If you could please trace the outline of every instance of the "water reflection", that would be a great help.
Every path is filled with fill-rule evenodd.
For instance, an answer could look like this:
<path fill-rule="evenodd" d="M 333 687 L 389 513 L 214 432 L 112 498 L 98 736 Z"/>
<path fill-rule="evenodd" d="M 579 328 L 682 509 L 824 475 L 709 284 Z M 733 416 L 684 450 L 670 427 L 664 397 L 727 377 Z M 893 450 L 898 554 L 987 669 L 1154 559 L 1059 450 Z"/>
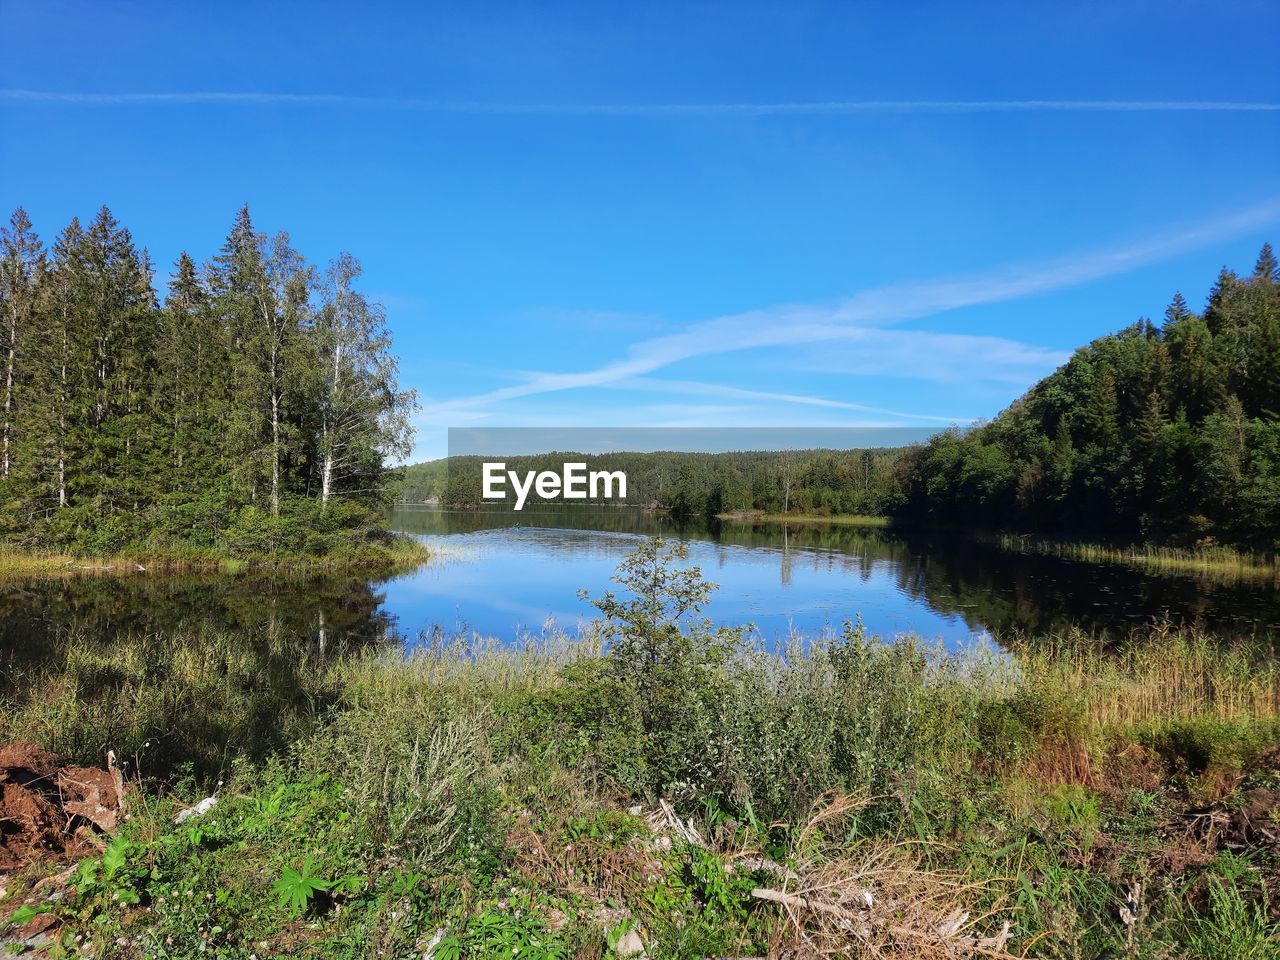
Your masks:
<path fill-rule="evenodd" d="M 337 642 L 347 645 L 376 643 L 386 638 L 392 620 L 382 608 L 383 594 L 368 582 L 329 578 L 279 578 L 199 576 L 172 577 L 139 575 L 50 579 L 0 585 L 0 664 L 10 667 L 46 659 L 52 646 L 69 635 L 81 635 L 87 642 L 109 644 L 123 638 L 147 634 L 173 634 L 197 637 L 228 633 L 262 636 L 264 640 L 282 639 L 318 650 Z"/>
<path fill-rule="evenodd" d="M 1120 566 L 1087 564 L 1051 557 L 1015 554 L 959 537 L 837 524 L 675 523 L 659 515 L 629 509 L 574 508 L 513 512 L 402 508 L 393 515 L 394 528 L 424 536 L 449 558 L 444 563 L 387 586 L 385 609 L 408 634 L 434 624 L 510 636 L 517 625 L 536 629 L 548 616 L 571 628 L 592 612 L 575 598 L 579 587 L 598 594 L 618 562 L 642 536 L 660 534 L 690 541 L 691 557 L 719 587 L 710 612 L 721 623 L 755 622 L 765 636 L 775 639 L 793 628 L 812 635 L 859 615 L 873 632 L 887 634 L 909 631 L 955 643 L 985 632 L 1002 639 L 1060 631 L 1070 626 L 1113 635 L 1154 620 L 1201 623 L 1225 635 L 1280 637 L 1280 606 L 1274 586 L 1267 584 L 1222 584 L 1185 577 L 1153 576 Z"/>
<path fill-rule="evenodd" d="M 1280 639 L 1280 598 L 1270 584 L 1217 584 L 1186 577 L 1149 576 L 1129 569 L 1014 554 L 963 539 L 869 527 L 724 523 L 679 525 L 639 510 L 581 508 L 556 511 L 492 512 L 405 508 L 394 511 L 393 527 L 428 539 L 442 559 L 385 584 L 329 578 L 173 577 L 146 575 L 49 580 L 0 584 L 0 670 L 44 661 L 58 639 L 73 634 L 90 643 L 108 644 L 139 633 L 209 636 L 221 631 L 286 643 L 300 657 L 407 638 L 438 628 L 512 638 L 520 628 L 538 631 L 549 617 L 570 631 L 595 612 L 577 596 L 579 589 L 602 593 L 617 565 L 645 536 L 660 534 L 688 540 L 693 561 L 719 586 L 709 613 L 722 624 L 755 623 L 768 640 L 795 630 L 812 636 L 860 615 L 871 632 L 887 635 L 908 631 L 954 643 L 988 632 L 1001 641 L 1078 626 L 1090 632 L 1115 634 L 1152 620 L 1197 621 L 1224 635 Z"/>

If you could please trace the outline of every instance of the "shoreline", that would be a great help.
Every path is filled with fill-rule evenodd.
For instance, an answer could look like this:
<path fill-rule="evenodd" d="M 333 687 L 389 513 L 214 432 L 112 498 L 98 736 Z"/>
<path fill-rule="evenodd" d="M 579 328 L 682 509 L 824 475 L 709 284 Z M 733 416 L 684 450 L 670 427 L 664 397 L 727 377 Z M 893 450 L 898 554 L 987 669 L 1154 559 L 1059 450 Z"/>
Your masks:
<path fill-rule="evenodd" d="M 1189 548 L 1144 544 L 1113 546 L 1086 541 L 1056 540 L 1033 534 L 975 530 L 952 526 L 926 527 L 881 516 L 847 515 L 781 514 L 758 511 L 738 511 L 717 514 L 717 520 L 733 523 L 790 523 L 913 529 L 929 529 L 953 532 L 979 543 L 995 546 L 1005 552 L 1039 555 L 1092 564 L 1115 564 L 1156 574 L 1204 576 L 1217 580 L 1272 582 L 1280 584 L 1280 556 L 1240 550 L 1227 546 Z"/>
<path fill-rule="evenodd" d="M 0 901 L 0 940 L 25 946 L 40 936 L 86 944 L 86 956 L 140 958 L 159 941 L 177 958 L 255 943 L 257 956 L 297 955 L 300 929 L 309 956 L 334 956 L 386 925 L 387 904 L 403 905 L 395 953 L 447 936 L 474 956 L 491 956 L 495 927 L 539 957 L 610 956 L 607 944 L 633 929 L 654 956 L 763 956 L 790 922 L 847 946 L 847 929 L 821 927 L 823 910 L 847 910 L 829 880 L 895 904 L 924 890 L 943 900 L 886 950 L 909 956 L 924 942 L 961 957 L 937 931 L 956 910 L 997 911 L 972 929 L 1012 947 L 989 955 L 1011 959 L 1046 941 L 1060 957 L 1091 936 L 1122 944 L 1128 930 L 1114 909 L 1137 875 L 1152 878 L 1144 903 L 1149 940 L 1180 957 L 1203 923 L 1257 915 L 1236 940 L 1250 950 L 1275 935 L 1266 893 L 1276 876 L 1264 827 L 1280 809 L 1279 669 L 1256 649 L 1193 630 L 1143 633 L 1117 649 L 1086 637 L 1047 635 L 1018 653 L 1017 667 L 971 648 L 958 660 L 928 658 L 928 642 L 906 636 L 886 645 L 858 630 L 797 653 L 711 663 L 713 634 L 689 633 L 663 656 L 701 656 L 702 671 L 679 671 L 666 659 L 656 683 L 641 660 L 560 634 L 517 649 L 478 641 L 388 656 L 374 649 L 332 658 L 301 658 L 292 643 L 265 630 L 193 630 L 188 633 L 124 635 L 99 645 L 64 636 L 55 654 L 0 695 L 0 771 L 10 774 L 7 804 L 37 804 L 58 828 L 47 841 L 17 815 L 0 850 L 19 866 Z M 1072 880 L 1071 894 L 1051 885 L 1035 902 L 1016 899 L 1051 869 Z M 748 726 L 720 706 L 726 690 L 754 714 Z M 687 769 L 699 776 L 668 803 L 663 790 Z M 1253 873 L 1224 873 L 1226 855 L 1253 857 Z M 670 709 L 694 712 L 698 736 L 669 721 Z M 460 910 L 444 895 L 463 884 L 477 894 Z M 145 753 L 148 766 L 120 773 L 113 760 Z M 1199 906 L 1183 893 L 1193 883 L 1219 893 Z M 728 745 L 718 765 L 704 766 L 708 741 Z M 777 907 L 796 891 L 805 914 L 793 916 Z M 715 949 L 682 950 L 691 928 Z M 32 773 L 61 787 L 46 794 L 30 787 Z M 601 864 L 616 865 L 609 887 L 595 882 Z M 1209 811 L 1217 830 L 1188 836 Z M 921 842 L 907 853 L 903 833 Z"/>
<path fill-rule="evenodd" d="M 1063 559 L 1094 564 L 1114 564 L 1158 574 L 1179 575 L 1202 575 L 1216 580 L 1253 581 L 1273 581 L 1280 585 L 1280 557 L 1235 550 L 1229 547 L 1183 548 L 1146 544 L 1115 547 L 1080 541 L 1055 541 L 1024 534 L 999 533 L 974 538 L 993 543 L 1004 551 L 1056 557 Z"/>
<path fill-rule="evenodd" d="M 165 548 L 128 550 L 108 555 L 82 555 L 69 551 L 8 545 L 0 546 L 0 580 L 105 576 L 132 576 L 146 574 L 216 573 L 231 576 L 253 573 L 317 574 L 332 573 L 363 573 L 392 576 L 409 572 L 431 559 L 431 551 L 411 535 L 393 532 L 386 544 L 363 544 L 342 552 L 325 556 L 259 555 L 237 556 L 205 548 Z"/>
<path fill-rule="evenodd" d="M 887 527 L 893 524 L 892 518 L 884 516 L 849 514 L 829 515 L 809 514 L 773 513 L 761 511 L 734 511 L 716 514 L 716 519 L 726 522 L 737 523 L 792 523 L 815 524 L 823 523 L 846 526 Z"/>

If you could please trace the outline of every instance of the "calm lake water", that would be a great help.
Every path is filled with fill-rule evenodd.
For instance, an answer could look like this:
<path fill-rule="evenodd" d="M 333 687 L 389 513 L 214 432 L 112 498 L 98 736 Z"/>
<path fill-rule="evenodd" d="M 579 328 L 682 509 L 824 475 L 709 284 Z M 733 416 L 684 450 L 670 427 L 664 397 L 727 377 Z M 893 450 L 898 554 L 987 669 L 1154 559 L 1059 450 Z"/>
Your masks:
<path fill-rule="evenodd" d="M 380 610 L 408 637 L 436 628 L 509 638 L 523 630 L 537 633 L 548 619 L 571 631 L 592 616 L 594 608 L 577 597 L 580 588 L 599 596 L 620 561 L 647 536 L 658 534 L 688 542 L 690 559 L 718 588 L 707 611 L 715 622 L 731 625 L 753 623 L 765 639 L 776 640 L 793 631 L 812 636 L 859 616 L 873 633 L 887 635 L 909 632 L 955 644 L 977 636 L 1011 637 L 1060 630 L 1072 624 L 1113 633 L 1157 619 L 1200 621 L 1223 633 L 1280 637 L 1280 599 L 1273 585 L 1222 585 L 1181 577 L 1147 576 L 1128 569 L 1011 553 L 963 539 L 903 533 L 882 528 L 826 524 L 681 524 L 635 510 L 580 507 L 538 511 L 452 511 L 427 507 L 402 507 L 393 512 L 392 528 L 419 536 L 442 555 L 442 561 L 383 585 Z"/>
<path fill-rule="evenodd" d="M 592 508 L 494 513 L 409 507 L 394 511 L 392 527 L 423 538 L 439 553 L 439 560 L 388 582 L 327 578 L 273 580 L 251 576 L 170 577 L 144 574 L 0 584 L 0 671 L 19 683 L 26 667 L 62 657 L 59 637 L 94 645 L 145 632 L 194 637 L 229 631 L 276 637 L 287 661 L 344 647 L 390 642 L 411 645 L 433 631 L 474 632 L 508 641 L 527 631 L 538 633 L 549 618 L 571 633 L 595 611 L 577 592 L 602 593 L 619 562 L 647 536 L 658 534 L 688 541 L 691 559 L 718 588 L 707 613 L 723 625 L 753 623 L 768 642 L 795 631 L 811 637 L 860 615 L 871 632 L 886 636 L 908 631 L 953 645 L 986 634 L 1003 643 L 1073 625 L 1114 635 L 1156 619 L 1202 622 L 1220 634 L 1280 639 L 1280 596 L 1271 584 L 1218 585 L 1185 577 L 1146 576 L 1125 568 L 1013 554 L 966 540 L 856 526 L 734 523 L 678 526 L 640 511 Z"/>

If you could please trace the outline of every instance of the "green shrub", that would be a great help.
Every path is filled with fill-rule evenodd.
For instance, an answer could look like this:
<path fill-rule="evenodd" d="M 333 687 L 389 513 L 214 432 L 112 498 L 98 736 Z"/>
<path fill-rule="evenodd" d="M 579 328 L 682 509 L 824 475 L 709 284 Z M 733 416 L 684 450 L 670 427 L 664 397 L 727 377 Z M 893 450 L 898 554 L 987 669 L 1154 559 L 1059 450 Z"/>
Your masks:
<path fill-rule="evenodd" d="M 415 698 L 358 704 L 341 711 L 329 724 L 294 750 L 301 771 L 331 777 L 343 785 L 346 808 L 362 823 L 376 842 L 400 851 L 415 865 L 439 864 L 492 842 L 493 791 L 487 737 L 488 718 L 482 710 L 452 714 L 448 704 L 425 705 Z"/>

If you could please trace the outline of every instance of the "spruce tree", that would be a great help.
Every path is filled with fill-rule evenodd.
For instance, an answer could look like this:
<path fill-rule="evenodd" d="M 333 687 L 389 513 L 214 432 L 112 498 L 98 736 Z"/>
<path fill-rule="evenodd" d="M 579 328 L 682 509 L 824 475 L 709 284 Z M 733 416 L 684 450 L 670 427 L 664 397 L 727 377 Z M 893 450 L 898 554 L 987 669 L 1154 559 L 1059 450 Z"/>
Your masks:
<path fill-rule="evenodd" d="M 37 313 L 39 287 L 43 280 L 45 255 L 41 244 L 24 209 L 19 207 L 12 213 L 8 227 L 0 228 L 0 302 L 3 306 L 3 318 L 0 322 L 0 351 L 3 355 L 3 421 L 0 425 L 0 479 L 8 480 L 13 472 L 13 458 L 16 451 L 15 426 L 19 381 L 25 374 L 25 352 L 28 348 L 28 341 L 38 336 Z"/>
<path fill-rule="evenodd" d="M 1166 309 L 1165 314 L 1166 325 L 1174 324 L 1180 321 L 1185 320 L 1193 316 L 1192 312 L 1181 292 L 1179 290 L 1175 295 Z"/>
<path fill-rule="evenodd" d="M 1258 280 L 1275 284 L 1280 282 L 1280 265 L 1269 242 L 1264 242 L 1255 265 L 1253 277 Z"/>

